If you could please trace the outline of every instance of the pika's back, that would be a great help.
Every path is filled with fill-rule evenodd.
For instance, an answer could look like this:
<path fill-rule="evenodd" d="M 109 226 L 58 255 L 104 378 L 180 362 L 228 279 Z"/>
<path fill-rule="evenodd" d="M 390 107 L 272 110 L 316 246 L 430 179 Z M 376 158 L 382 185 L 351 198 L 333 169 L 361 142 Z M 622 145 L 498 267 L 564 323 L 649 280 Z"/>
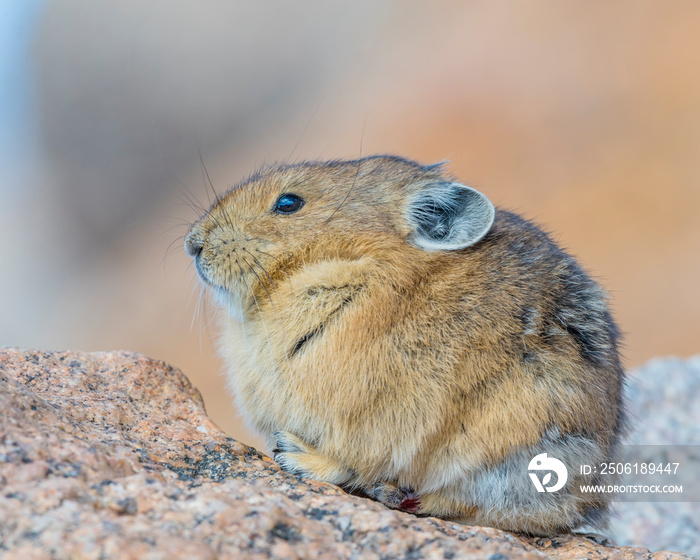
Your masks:
<path fill-rule="evenodd" d="M 518 317 L 521 324 L 520 332 L 525 336 L 537 334 L 543 343 L 556 346 L 557 337 L 563 329 L 575 343 L 581 360 L 597 365 L 619 365 L 618 356 L 619 332 L 610 314 L 607 295 L 570 255 L 556 245 L 547 234 L 534 224 L 513 213 L 499 210 L 490 232 L 474 250 L 484 256 L 478 266 L 485 271 L 489 279 L 484 288 L 501 307 L 509 307 L 504 300 L 510 300 L 522 312 Z"/>
<path fill-rule="evenodd" d="M 515 377 L 523 394 L 531 390 L 528 408 L 545 411 L 544 417 L 557 418 L 559 426 L 565 425 L 568 432 L 590 437 L 607 445 L 616 443 L 624 424 L 622 400 L 623 369 L 619 359 L 619 332 L 610 312 L 607 294 L 570 255 L 556 245 L 547 234 L 534 224 L 513 213 L 498 209 L 492 228 L 478 244 L 458 252 L 442 254 L 451 264 L 444 273 L 451 278 L 444 284 L 452 287 L 460 304 L 453 317 L 465 339 L 465 354 L 473 361 L 476 348 L 484 349 L 490 364 L 498 363 L 500 367 L 490 367 L 484 378 L 491 390 Z"/>

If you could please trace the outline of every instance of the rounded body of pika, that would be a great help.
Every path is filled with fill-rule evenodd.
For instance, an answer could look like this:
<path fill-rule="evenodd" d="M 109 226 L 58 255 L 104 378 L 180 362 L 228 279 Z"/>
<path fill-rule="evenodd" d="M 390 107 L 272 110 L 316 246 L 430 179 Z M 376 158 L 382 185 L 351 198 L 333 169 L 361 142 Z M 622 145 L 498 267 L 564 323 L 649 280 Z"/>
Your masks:
<path fill-rule="evenodd" d="M 275 166 L 257 173 L 225 194 L 191 228 L 184 243 L 202 278 L 229 312 L 219 348 L 227 363 L 229 384 L 249 424 L 268 438 L 283 469 L 314 479 L 361 490 L 392 508 L 454 520 L 537 534 L 605 524 L 610 497 L 582 493 L 580 484 L 595 484 L 596 477 L 569 470 L 566 484 L 556 470 L 548 491 L 540 491 L 527 470 L 538 454 L 571 465 L 612 459 L 622 427 L 622 373 L 617 350 L 618 332 L 608 310 L 606 295 L 571 258 L 530 222 L 494 207 L 484 195 L 445 176 L 440 166 L 425 166 L 394 156 L 375 156 L 353 161 L 314 162 Z"/>

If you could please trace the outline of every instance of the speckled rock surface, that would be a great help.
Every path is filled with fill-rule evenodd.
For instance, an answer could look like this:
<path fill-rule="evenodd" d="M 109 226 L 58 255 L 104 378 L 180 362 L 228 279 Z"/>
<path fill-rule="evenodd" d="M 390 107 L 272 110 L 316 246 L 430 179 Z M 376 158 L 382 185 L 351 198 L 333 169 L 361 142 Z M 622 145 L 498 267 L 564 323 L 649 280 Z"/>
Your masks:
<path fill-rule="evenodd" d="M 637 445 L 700 445 L 700 355 L 688 359 L 672 358 L 654 359 L 630 373 L 627 391 L 632 429 L 626 443 Z M 694 502 L 666 503 L 622 503 L 617 504 L 617 519 L 613 520 L 610 535 L 620 544 L 636 543 L 654 549 L 674 547 L 700 557 L 700 503 Z"/>
<path fill-rule="evenodd" d="M 688 558 L 680 554 L 607 546 L 582 537 L 562 536 L 545 539 L 530 539 L 488 528 L 469 527 L 389 510 L 374 502 L 346 494 L 330 485 L 304 481 L 280 471 L 271 459 L 226 436 L 207 418 L 200 395 L 181 372 L 163 363 L 130 353 L 54 353 L 0 349 L 0 555 L 3 559 L 96 558 L 152 559 L 267 558 L 480 558 L 493 560 L 558 558 L 653 560 Z"/>

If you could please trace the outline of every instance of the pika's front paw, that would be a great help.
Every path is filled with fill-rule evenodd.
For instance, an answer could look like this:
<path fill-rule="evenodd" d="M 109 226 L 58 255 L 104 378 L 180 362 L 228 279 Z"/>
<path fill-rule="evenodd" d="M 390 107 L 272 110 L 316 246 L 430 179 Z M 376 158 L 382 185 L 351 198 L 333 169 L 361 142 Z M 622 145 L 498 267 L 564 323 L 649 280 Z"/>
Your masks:
<path fill-rule="evenodd" d="M 304 470 L 303 465 L 304 455 L 308 456 L 315 451 L 311 446 L 307 446 L 303 441 L 291 433 L 283 431 L 277 431 L 272 436 L 276 442 L 273 451 L 274 460 L 280 464 L 281 468 L 287 472 L 309 478 L 313 478 L 312 473 Z"/>
<path fill-rule="evenodd" d="M 421 508 L 421 503 L 420 499 L 411 489 L 399 487 L 392 483 L 383 482 L 375 484 L 370 490 L 369 494 L 380 502 L 388 507 L 416 514 L 420 512 Z"/>
<path fill-rule="evenodd" d="M 316 448 L 306 443 L 295 435 L 285 431 L 277 431 L 272 436 L 276 442 L 275 449 L 273 449 L 274 458 L 286 472 L 324 482 L 340 485 L 348 483 L 353 477 L 352 471 L 346 468 L 334 460 L 321 454 Z"/>

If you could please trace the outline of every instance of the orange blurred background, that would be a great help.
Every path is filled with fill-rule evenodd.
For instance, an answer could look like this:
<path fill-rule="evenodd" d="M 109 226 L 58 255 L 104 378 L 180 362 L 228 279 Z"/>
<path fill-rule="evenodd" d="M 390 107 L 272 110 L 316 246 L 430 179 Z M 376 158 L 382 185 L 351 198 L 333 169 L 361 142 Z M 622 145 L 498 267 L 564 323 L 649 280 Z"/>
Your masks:
<path fill-rule="evenodd" d="M 14 56 L 16 77 L 4 83 L 3 111 L 15 115 L 3 134 L 6 147 L 0 214 L 2 256 L 0 344 L 48 349 L 134 350 L 179 366 L 202 391 L 211 417 L 232 436 L 263 447 L 262 442 L 245 430 L 224 388 L 222 369 L 213 349 L 216 339 L 215 309 L 202 300 L 193 269 L 181 248 L 182 236 L 197 213 L 183 202 L 189 195 L 207 205 L 199 151 L 217 191 L 224 191 L 262 164 L 278 160 L 348 158 L 377 153 L 395 153 L 427 163 L 448 159 L 452 173 L 489 196 L 496 205 L 517 211 L 545 226 L 613 294 L 615 314 L 626 336 L 625 363 L 632 368 L 655 356 L 700 353 L 700 8 L 699 2 L 489 2 L 485 1 L 294 3 L 123 1 L 115 4 L 67 0 L 35 3 L 33 13 L 14 15 L 25 24 L 5 50 Z"/>

